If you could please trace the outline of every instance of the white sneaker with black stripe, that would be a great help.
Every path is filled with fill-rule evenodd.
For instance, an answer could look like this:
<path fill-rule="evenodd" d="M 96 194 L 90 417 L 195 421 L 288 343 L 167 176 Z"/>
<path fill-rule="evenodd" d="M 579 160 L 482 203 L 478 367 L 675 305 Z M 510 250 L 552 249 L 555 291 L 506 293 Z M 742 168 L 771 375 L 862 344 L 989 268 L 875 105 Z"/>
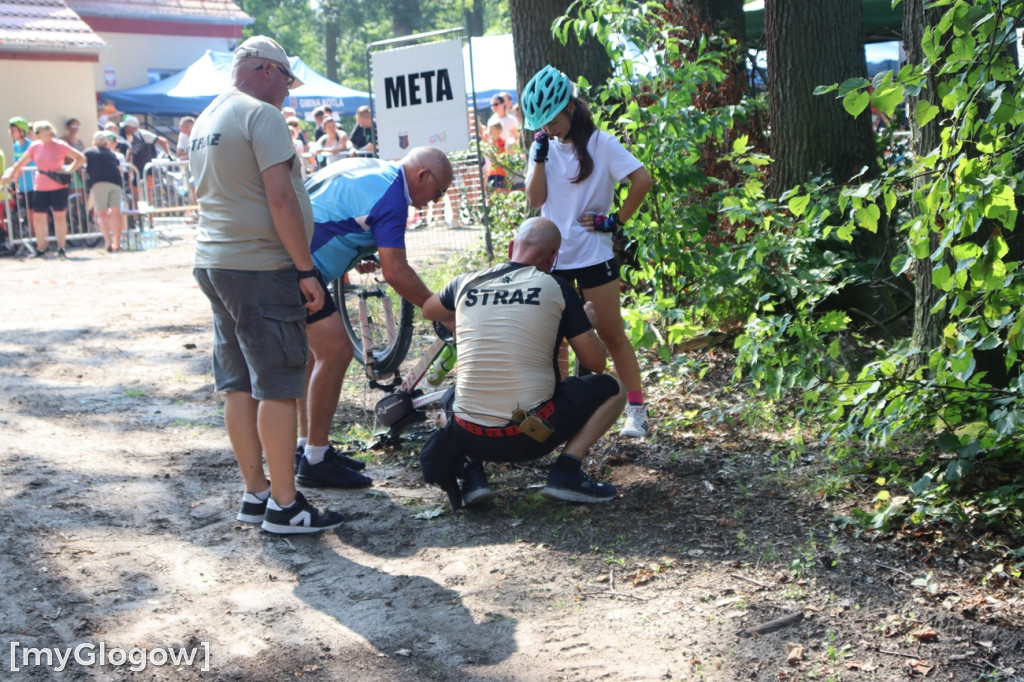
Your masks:
<path fill-rule="evenodd" d="M 286 509 L 282 509 L 272 498 L 268 500 L 265 515 L 261 526 L 263 530 L 277 534 L 310 534 L 335 528 L 342 524 L 343 518 L 340 513 L 330 510 L 321 511 L 307 501 L 302 494 L 297 492 L 295 503 Z"/>
<path fill-rule="evenodd" d="M 647 438 L 649 427 L 647 407 L 643 404 L 637 405 L 631 405 L 627 404 L 625 411 L 626 420 L 623 429 L 619 432 L 622 437 Z"/>

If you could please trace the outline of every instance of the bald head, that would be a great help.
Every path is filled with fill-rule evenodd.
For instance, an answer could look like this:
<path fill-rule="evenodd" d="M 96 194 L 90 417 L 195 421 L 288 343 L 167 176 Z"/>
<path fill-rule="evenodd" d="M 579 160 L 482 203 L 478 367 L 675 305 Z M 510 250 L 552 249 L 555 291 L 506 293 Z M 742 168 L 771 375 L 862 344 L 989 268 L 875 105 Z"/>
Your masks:
<path fill-rule="evenodd" d="M 509 244 L 509 254 L 510 260 L 520 263 L 532 265 L 542 271 L 547 272 L 551 270 L 561 244 L 561 235 L 556 225 L 551 221 L 542 217 L 534 217 L 526 220 L 521 226 L 514 241 Z"/>
<path fill-rule="evenodd" d="M 422 208 L 432 201 L 439 201 L 444 195 L 453 180 L 453 169 L 445 153 L 437 148 L 422 146 L 411 149 L 403 159 L 402 165 L 410 196 L 415 207 Z"/>

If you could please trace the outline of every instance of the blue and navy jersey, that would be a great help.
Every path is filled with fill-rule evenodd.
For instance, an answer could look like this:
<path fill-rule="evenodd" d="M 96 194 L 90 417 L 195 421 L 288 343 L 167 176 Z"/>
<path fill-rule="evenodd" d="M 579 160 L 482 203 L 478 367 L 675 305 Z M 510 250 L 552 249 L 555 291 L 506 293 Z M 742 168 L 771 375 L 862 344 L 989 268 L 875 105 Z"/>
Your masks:
<path fill-rule="evenodd" d="M 305 182 L 313 206 L 314 232 L 310 249 L 314 252 L 334 237 L 370 232 L 377 247 L 405 248 L 405 233 L 410 202 L 401 165 L 368 158 L 353 158 L 338 161 L 317 172 Z"/>

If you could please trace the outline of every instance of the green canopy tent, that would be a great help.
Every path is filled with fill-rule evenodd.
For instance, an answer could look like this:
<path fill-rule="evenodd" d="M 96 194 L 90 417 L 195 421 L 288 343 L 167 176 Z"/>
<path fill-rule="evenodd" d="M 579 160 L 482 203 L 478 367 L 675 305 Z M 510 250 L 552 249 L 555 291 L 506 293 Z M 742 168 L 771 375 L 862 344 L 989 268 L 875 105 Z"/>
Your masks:
<path fill-rule="evenodd" d="M 902 4 L 892 8 L 892 0 L 862 0 L 863 9 L 864 38 L 866 43 L 897 41 L 901 39 L 902 33 L 903 11 Z M 761 40 L 764 29 L 764 10 L 765 0 L 758 0 L 744 4 L 747 43 L 752 46 Z"/>

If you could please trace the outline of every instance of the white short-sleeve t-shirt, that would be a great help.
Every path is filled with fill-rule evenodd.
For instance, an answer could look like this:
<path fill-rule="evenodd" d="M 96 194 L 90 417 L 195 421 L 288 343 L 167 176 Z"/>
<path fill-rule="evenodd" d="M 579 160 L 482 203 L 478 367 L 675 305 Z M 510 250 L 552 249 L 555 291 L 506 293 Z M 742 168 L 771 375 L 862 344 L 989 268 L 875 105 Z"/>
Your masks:
<path fill-rule="evenodd" d="M 579 224 L 579 217 L 584 214 L 607 215 L 612 208 L 613 193 L 616 185 L 624 181 L 629 175 L 643 166 L 615 137 L 599 129 L 590 138 L 587 147 L 594 161 L 594 170 L 587 179 L 577 185 L 570 181 L 578 175 L 579 164 L 571 142 L 551 138 L 546 166 L 547 200 L 541 208 L 541 215 L 553 221 L 559 227 L 562 237 L 557 266 L 559 270 L 587 267 L 605 262 L 614 257 L 611 235 L 607 233 L 589 232 Z M 534 150 L 530 150 L 527 183 L 535 170 Z"/>
<path fill-rule="evenodd" d="M 249 270 L 277 270 L 294 265 L 277 234 L 269 208 L 262 172 L 276 164 L 292 160 L 291 181 L 300 205 L 308 244 L 312 237 L 313 227 L 311 202 L 302 182 L 300 167 L 285 120 L 276 107 L 233 89 L 218 97 L 196 120 L 190 139 L 190 168 L 195 178 L 200 210 L 196 238 L 195 267 Z"/>
<path fill-rule="evenodd" d="M 184 151 L 187 158 L 189 147 L 189 135 L 183 132 L 179 131 L 179 134 L 176 146 L 176 152 Z"/>

